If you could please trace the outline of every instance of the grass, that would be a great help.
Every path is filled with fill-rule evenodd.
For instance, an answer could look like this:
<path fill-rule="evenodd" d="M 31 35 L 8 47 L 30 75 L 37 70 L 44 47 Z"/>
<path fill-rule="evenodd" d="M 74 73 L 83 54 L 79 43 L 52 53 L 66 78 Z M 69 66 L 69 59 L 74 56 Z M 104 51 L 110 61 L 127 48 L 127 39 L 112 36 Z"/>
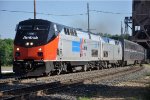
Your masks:
<path fill-rule="evenodd" d="M 150 89 L 147 91 L 148 92 L 144 94 L 144 100 L 150 100 Z M 150 88 L 150 87 L 147 87 L 149 88 Z"/>

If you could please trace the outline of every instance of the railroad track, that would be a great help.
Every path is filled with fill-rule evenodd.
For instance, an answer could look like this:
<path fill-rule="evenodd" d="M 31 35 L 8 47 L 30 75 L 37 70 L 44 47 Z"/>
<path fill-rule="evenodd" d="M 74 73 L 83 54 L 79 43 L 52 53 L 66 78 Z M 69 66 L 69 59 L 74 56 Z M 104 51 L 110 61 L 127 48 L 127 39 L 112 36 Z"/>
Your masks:
<path fill-rule="evenodd" d="M 3 100 L 12 99 L 21 99 L 23 98 L 28 99 L 29 96 L 34 94 L 35 95 L 39 93 L 47 93 L 48 90 L 48 93 L 53 93 L 57 91 L 60 91 L 65 87 L 69 85 L 79 85 L 88 80 L 88 81 L 95 82 L 102 80 L 111 78 L 119 76 L 127 75 L 141 70 L 145 67 L 129 67 L 131 68 L 114 69 L 116 68 L 109 70 L 103 70 L 99 71 L 100 73 L 95 74 L 95 71 L 94 73 L 90 72 L 83 72 L 82 74 L 86 74 L 85 75 L 81 75 L 81 74 L 82 73 L 77 73 L 69 74 L 60 76 L 48 77 L 44 78 L 40 78 L 36 81 L 32 83 L 33 84 L 25 87 L 23 87 L 15 88 L 6 90 L 2 90 L 0 93 L 0 99 L 5 99 Z M 29 82 L 22 81 L 22 84 L 29 84 Z M 62 77 L 65 79 L 60 79 L 58 78 Z M 74 79 L 73 77 L 74 75 Z M 77 76 L 79 77 L 76 77 Z"/>
<path fill-rule="evenodd" d="M 6 84 L 20 82 L 26 82 L 24 81 L 30 82 L 38 80 L 36 79 L 41 80 L 46 80 L 50 77 L 43 77 L 29 78 L 24 78 L 12 75 L 11 77 L 10 75 L 6 77 L 4 75 L 4 77 L 0 79 L 0 84 Z M 71 72 L 70 74 L 72 74 Z M 52 75 L 51 77 L 53 77 Z M 106 68 L 106 70 L 107 70 L 107 69 Z M 81 71 L 81 73 L 82 73 L 82 72 Z M 55 76 L 54 75 L 54 77 L 55 77 Z M 57 77 L 57 76 L 56 75 L 56 77 Z"/>

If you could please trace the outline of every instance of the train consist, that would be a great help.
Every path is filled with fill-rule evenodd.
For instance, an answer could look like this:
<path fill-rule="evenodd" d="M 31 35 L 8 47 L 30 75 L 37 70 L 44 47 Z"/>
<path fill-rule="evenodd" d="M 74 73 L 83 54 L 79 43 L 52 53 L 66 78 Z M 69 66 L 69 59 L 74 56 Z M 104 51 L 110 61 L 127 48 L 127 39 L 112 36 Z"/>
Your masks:
<path fill-rule="evenodd" d="M 62 71 L 67 72 L 72 72 L 77 70 L 81 70 L 86 71 L 86 70 L 106 68 L 113 67 L 126 66 L 124 65 L 140 63 L 145 59 L 146 50 L 143 47 L 136 43 L 126 40 L 123 39 L 119 41 L 97 35 L 83 31 L 79 29 L 72 28 L 45 20 L 39 19 L 30 19 L 28 20 L 22 21 L 17 25 L 16 32 L 16 36 L 14 42 L 14 56 L 13 71 L 18 75 L 37 76 L 45 74 L 45 75 L 49 75 L 53 72 L 55 72 L 59 75 Z"/>

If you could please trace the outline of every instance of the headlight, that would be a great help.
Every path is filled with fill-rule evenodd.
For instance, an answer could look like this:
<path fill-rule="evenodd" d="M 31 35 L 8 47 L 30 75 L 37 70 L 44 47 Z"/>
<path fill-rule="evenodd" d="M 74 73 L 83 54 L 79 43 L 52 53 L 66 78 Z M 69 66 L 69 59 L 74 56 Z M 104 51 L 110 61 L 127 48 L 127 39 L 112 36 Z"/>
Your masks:
<path fill-rule="evenodd" d="M 27 43 L 24 45 L 29 46 L 29 42 L 25 42 Z"/>
<path fill-rule="evenodd" d="M 37 50 L 42 51 L 42 49 L 40 48 Z"/>
<path fill-rule="evenodd" d="M 33 42 L 31 42 L 30 44 L 32 47 L 33 43 Z"/>
<path fill-rule="evenodd" d="M 21 50 L 19 49 L 21 48 L 16 48 L 17 51 Z"/>

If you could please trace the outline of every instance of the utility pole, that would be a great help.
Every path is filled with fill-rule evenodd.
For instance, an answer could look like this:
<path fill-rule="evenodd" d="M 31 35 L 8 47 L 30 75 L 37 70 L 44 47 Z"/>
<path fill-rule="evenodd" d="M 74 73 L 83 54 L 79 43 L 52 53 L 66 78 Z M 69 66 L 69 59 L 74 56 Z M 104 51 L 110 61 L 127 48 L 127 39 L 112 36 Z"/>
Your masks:
<path fill-rule="evenodd" d="M 36 0 L 34 0 L 34 19 L 36 19 Z"/>
<path fill-rule="evenodd" d="M 121 37 L 123 35 L 123 31 L 122 22 L 121 20 Z"/>
<path fill-rule="evenodd" d="M 121 41 L 123 41 L 124 37 L 122 24 L 122 20 L 121 22 Z"/>
<path fill-rule="evenodd" d="M 88 30 L 89 38 L 91 39 L 90 31 L 90 27 L 89 16 L 89 3 L 87 3 L 87 9 L 88 21 Z"/>
<path fill-rule="evenodd" d="M 89 22 L 89 3 L 87 3 L 87 9 L 88 21 L 88 32 L 90 32 L 90 30 L 89 27 L 90 29 Z"/>

